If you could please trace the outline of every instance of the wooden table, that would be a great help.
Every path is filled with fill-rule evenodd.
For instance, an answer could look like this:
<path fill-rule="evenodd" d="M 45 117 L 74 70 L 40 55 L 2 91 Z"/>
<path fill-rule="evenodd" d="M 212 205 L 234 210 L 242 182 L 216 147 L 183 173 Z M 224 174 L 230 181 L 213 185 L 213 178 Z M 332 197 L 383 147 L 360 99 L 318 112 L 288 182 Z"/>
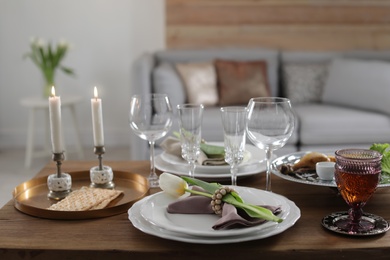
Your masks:
<path fill-rule="evenodd" d="M 272 175 L 272 186 L 274 192 L 285 196 L 295 202 L 300 209 L 302 216 L 294 226 L 280 234 L 264 239 L 241 243 L 208 245 L 204 244 L 192 244 L 168 240 L 148 235 L 134 228 L 128 218 L 127 213 L 105 218 L 89 220 L 70 220 L 66 221 L 42 219 L 24 214 L 15 209 L 11 200 L 0 211 L 0 259 L 135 259 L 261 259 L 331 259 L 344 258 L 367 259 L 371 258 L 380 259 L 390 259 L 390 232 L 381 235 L 368 237 L 350 237 L 333 233 L 323 228 L 320 223 L 321 219 L 328 213 L 347 210 L 347 206 L 341 197 L 337 196 L 334 190 L 330 188 L 294 183 Z M 365 211 L 381 216 L 390 221 L 390 188 L 380 188 L 366 206 Z M 146 176 L 148 171 L 148 162 L 124 162 L 105 162 L 115 170 L 129 171 L 142 174 Z M 67 172 L 87 170 L 97 162 L 64 161 L 63 170 Z M 264 189 L 265 174 L 259 174 L 238 181 L 239 186 L 251 186 Z M 36 176 L 44 176 L 54 172 L 55 167 L 54 163 L 50 163 Z M 154 188 L 151 193 L 159 190 Z"/>

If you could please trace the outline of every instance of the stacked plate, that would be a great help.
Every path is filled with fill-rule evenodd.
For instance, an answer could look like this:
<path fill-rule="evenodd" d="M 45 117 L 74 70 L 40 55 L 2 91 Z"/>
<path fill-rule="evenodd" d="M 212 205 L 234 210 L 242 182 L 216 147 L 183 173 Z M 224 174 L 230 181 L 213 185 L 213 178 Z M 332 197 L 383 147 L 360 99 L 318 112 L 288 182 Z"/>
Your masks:
<path fill-rule="evenodd" d="M 300 210 L 295 203 L 280 195 L 252 188 L 244 187 L 233 187 L 239 193 L 246 203 L 257 205 L 264 205 L 281 206 L 282 211 L 278 216 L 284 220 L 281 223 L 269 222 L 256 226 L 236 229 L 222 230 L 215 230 L 211 228 L 220 216 L 213 214 L 171 214 L 166 211 L 168 205 L 177 199 L 163 192 L 158 193 L 148 196 L 137 202 L 128 210 L 129 219 L 136 228 L 146 233 L 159 237 L 183 242 L 209 244 L 227 243 L 231 243 L 247 241 L 266 238 L 280 233 L 293 226 L 300 217 Z"/>
<path fill-rule="evenodd" d="M 250 144 L 246 144 L 246 152 L 244 160 L 240 165 L 238 169 L 238 177 L 253 175 L 266 170 L 265 154 L 264 150 L 262 150 Z M 179 175 L 188 175 L 188 163 L 183 159 L 175 155 L 170 154 L 166 152 L 162 152 L 160 155 L 156 156 L 155 160 L 155 164 L 156 168 L 162 171 L 165 171 Z M 217 180 L 222 179 L 226 179 L 230 178 L 230 166 L 228 165 L 214 166 L 196 165 L 195 172 L 195 176 L 196 178 Z M 222 146 L 225 144 L 216 142 L 211 144 Z"/>

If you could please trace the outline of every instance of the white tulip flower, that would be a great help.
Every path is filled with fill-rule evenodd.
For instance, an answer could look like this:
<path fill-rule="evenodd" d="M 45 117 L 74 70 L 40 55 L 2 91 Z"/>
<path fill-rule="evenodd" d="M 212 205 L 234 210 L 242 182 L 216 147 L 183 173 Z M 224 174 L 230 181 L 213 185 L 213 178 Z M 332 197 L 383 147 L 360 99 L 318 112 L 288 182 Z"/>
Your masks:
<path fill-rule="evenodd" d="M 160 175 L 159 180 L 160 188 L 166 193 L 176 197 L 185 197 L 191 195 L 188 191 L 188 185 L 186 181 L 179 177 L 175 175 L 165 172 Z"/>

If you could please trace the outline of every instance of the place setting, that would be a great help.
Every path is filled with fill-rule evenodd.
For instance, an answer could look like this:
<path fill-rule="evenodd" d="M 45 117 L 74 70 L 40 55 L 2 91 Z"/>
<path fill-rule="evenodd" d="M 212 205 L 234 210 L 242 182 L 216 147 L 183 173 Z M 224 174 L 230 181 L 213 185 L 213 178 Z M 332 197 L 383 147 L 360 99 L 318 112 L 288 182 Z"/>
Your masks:
<path fill-rule="evenodd" d="M 194 195 L 184 198 L 180 198 L 165 191 L 173 187 L 164 188 L 164 181 L 160 180 L 160 184 L 162 187 L 163 191 L 146 197 L 135 203 L 133 205 L 128 212 L 129 219 L 136 228 L 148 234 L 167 239 L 192 243 L 212 244 L 241 242 L 266 238 L 280 233 L 293 226 L 300 217 L 300 211 L 295 203 L 280 195 L 253 188 L 236 186 L 228 186 L 240 195 L 243 201 L 249 205 L 262 205 L 267 208 L 268 220 L 252 218 L 242 213 L 238 214 L 234 207 L 229 204 L 233 209 L 226 215 L 215 214 L 211 205 L 211 198 L 200 195 Z M 186 182 L 181 177 L 167 173 L 163 173 L 161 178 L 179 178 L 178 182 Z M 211 196 L 211 193 L 206 193 Z"/>
<path fill-rule="evenodd" d="M 250 144 L 242 143 L 240 156 L 242 156 L 239 163 L 235 164 L 233 168 L 226 159 L 225 148 L 227 139 L 225 137 L 225 142 L 209 142 L 201 138 L 201 123 L 203 110 L 203 106 L 184 104 L 178 106 L 180 132 L 174 132 L 174 136 L 167 137 L 160 145 L 163 151 L 156 159 L 155 163 L 157 168 L 162 171 L 168 171 L 180 175 L 188 175 L 193 177 L 195 173 L 197 178 L 212 180 L 231 179 L 231 170 L 238 171 L 234 174 L 240 177 L 257 174 L 265 169 L 265 152 Z M 231 107 L 227 108 L 221 108 L 221 119 L 224 124 L 224 115 L 229 113 L 224 110 L 240 109 L 242 118 L 246 120 L 246 111 L 244 107 Z M 191 148 L 196 145 L 196 160 L 191 160 L 195 155 L 190 155 Z M 245 129 L 245 121 L 240 120 L 241 125 L 237 125 L 237 121 L 233 122 L 235 126 Z M 192 115 L 197 112 L 198 113 L 196 118 Z M 245 138 L 245 136 L 241 136 L 241 139 Z"/>
<path fill-rule="evenodd" d="M 138 229 L 148 234 L 172 240 L 193 243 L 211 244 L 240 242 L 264 238 L 278 234 L 293 226 L 300 217 L 300 209 L 290 200 L 281 195 L 271 192 L 270 180 L 267 176 L 268 191 L 247 187 L 236 186 L 242 164 L 257 163 L 262 160 L 266 167 L 272 158 L 272 150 L 279 148 L 287 141 L 293 130 L 293 115 L 289 109 L 289 103 L 282 99 L 278 100 L 274 106 L 275 100 L 263 99 L 259 100 L 253 99 L 248 107 L 221 107 L 220 111 L 224 135 L 224 144 L 209 144 L 205 147 L 201 137 L 201 130 L 200 123 L 203 111 L 203 105 L 178 105 L 178 116 L 180 131 L 175 137 L 169 137 L 161 143 L 166 152 L 165 156 L 167 163 L 175 166 L 177 170 L 167 169 L 159 176 L 159 186 L 163 191 L 146 197 L 133 204 L 128 211 L 129 220 Z M 208 167 L 224 167 L 223 171 L 230 173 L 223 177 L 231 178 L 231 185 L 223 186 L 216 182 L 205 182 L 201 171 L 195 170 L 203 166 L 195 165 L 201 152 L 213 154 L 214 163 L 225 162 L 221 165 L 214 165 Z M 280 120 L 276 125 L 271 123 L 269 115 L 285 118 L 285 115 L 292 115 L 286 120 Z M 249 128 L 250 138 L 256 145 L 256 151 L 246 144 L 247 130 Z M 284 109 L 284 113 L 276 115 L 274 111 Z M 273 135 L 271 139 L 263 139 L 267 135 Z M 223 174 L 213 172 L 214 176 L 219 176 Z M 264 151 L 261 147 L 266 147 L 268 155 Z M 275 128 L 274 132 L 270 132 L 270 128 Z M 172 154 L 169 158 L 168 151 Z M 261 153 L 261 158 L 256 156 Z M 280 145 L 271 145 L 276 143 Z M 263 171 L 269 168 L 265 167 Z"/>
<path fill-rule="evenodd" d="M 196 162 L 195 173 L 198 178 L 210 180 L 223 180 L 230 179 L 230 165 L 225 161 L 224 152 L 224 142 L 206 142 L 201 144 L 200 157 Z M 164 148 L 162 153 L 156 156 L 155 163 L 156 168 L 162 171 L 166 171 L 180 175 L 188 175 L 188 162 L 182 158 L 181 153 L 180 141 L 175 135 L 167 138 L 159 145 Z M 239 178 L 256 174 L 265 170 L 265 152 L 250 144 L 246 144 L 243 161 L 238 167 L 238 171 L 237 175 Z M 210 155 L 206 154 L 208 148 L 217 149 L 216 153 Z"/>

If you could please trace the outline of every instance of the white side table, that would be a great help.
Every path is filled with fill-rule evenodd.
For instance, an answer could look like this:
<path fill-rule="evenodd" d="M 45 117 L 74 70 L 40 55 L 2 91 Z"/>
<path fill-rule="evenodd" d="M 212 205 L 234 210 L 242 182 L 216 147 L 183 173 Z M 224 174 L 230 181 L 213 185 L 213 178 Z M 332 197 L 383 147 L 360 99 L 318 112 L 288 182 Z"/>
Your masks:
<path fill-rule="evenodd" d="M 31 165 L 32 159 L 36 157 L 51 156 L 50 135 L 49 112 L 49 103 L 47 99 L 36 97 L 27 97 L 20 100 L 22 106 L 29 108 L 29 112 L 27 140 L 25 158 L 25 165 L 28 169 Z M 84 154 L 81 143 L 81 139 L 79 127 L 76 117 L 75 105 L 81 102 L 82 97 L 78 96 L 71 96 L 67 97 L 61 97 L 61 106 L 62 110 L 69 109 L 75 130 L 76 134 L 76 148 L 79 158 L 82 159 L 84 158 Z M 36 114 L 39 110 L 43 110 L 45 114 L 45 122 L 46 140 L 43 151 L 34 151 L 34 147 L 35 119 Z"/>

